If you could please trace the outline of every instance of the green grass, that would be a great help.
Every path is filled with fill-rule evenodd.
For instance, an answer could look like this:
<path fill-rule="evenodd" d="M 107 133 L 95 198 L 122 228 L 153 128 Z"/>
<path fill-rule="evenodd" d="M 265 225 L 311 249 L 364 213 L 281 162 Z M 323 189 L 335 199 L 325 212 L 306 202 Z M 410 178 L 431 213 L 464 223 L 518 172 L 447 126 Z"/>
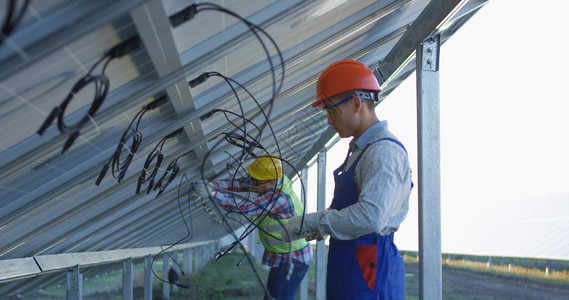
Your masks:
<path fill-rule="evenodd" d="M 218 260 L 212 260 L 203 268 L 198 272 L 181 278 L 180 282 L 189 286 L 187 289 L 180 288 L 177 294 L 170 293 L 173 299 L 256 299 L 260 299 L 264 296 L 264 291 L 253 271 L 253 270 L 246 260 L 241 266 L 236 266 L 239 261 L 243 258 L 244 254 L 240 251 L 235 251 L 224 256 Z M 260 264 L 255 263 L 255 267 L 264 284 L 268 275 L 268 270 Z"/>
<path fill-rule="evenodd" d="M 171 299 L 263 299 L 264 291 L 247 260 L 239 267 L 235 266 L 243 257 L 243 253 L 238 249 L 218 260 L 212 260 L 198 272 L 184 276 L 180 276 L 180 283 L 188 285 L 189 289 L 178 288 L 178 292 L 170 291 Z M 516 266 L 507 267 L 503 265 L 494 264 L 489 269 L 484 261 L 465 261 L 463 256 L 443 257 L 443 264 L 457 268 L 468 268 L 490 272 L 500 272 L 547 281 L 568 282 L 569 275 L 567 270 L 555 270 L 546 276 L 543 269 L 534 269 L 526 266 L 540 265 L 540 261 L 525 260 L 526 267 Z M 122 299 L 122 264 L 117 264 L 117 270 L 96 277 L 84 278 L 83 283 L 83 296 L 92 298 L 103 295 L 105 299 Z M 29 291 L 21 295 L 21 299 L 66 299 L 66 293 L 65 274 L 61 274 L 62 282 L 61 286 L 53 286 L 38 290 Z M 144 280 L 144 264 L 138 263 L 133 266 L 133 280 L 136 296 L 136 288 L 140 294 L 143 288 Z M 309 299 L 315 299 L 315 260 L 308 271 L 308 293 Z M 419 287 L 418 277 L 413 274 L 406 274 L 406 291 L 417 291 Z M 163 283 L 153 276 L 153 289 L 155 297 L 160 297 L 162 293 Z M 264 284 L 268 275 L 267 267 L 255 262 L 255 267 Z M 163 276 L 163 260 L 159 259 L 154 262 L 153 269 L 159 276 Z M 402 253 L 407 262 L 417 262 L 417 257 L 412 253 Z M 418 296 L 406 293 L 405 300 L 417 300 Z M 562 263 L 556 262 L 554 267 L 566 267 Z M 459 299 L 470 299 L 467 295 Z M 83 272 L 87 269 L 83 268 Z M 98 292 L 97 296 L 93 296 Z"/>

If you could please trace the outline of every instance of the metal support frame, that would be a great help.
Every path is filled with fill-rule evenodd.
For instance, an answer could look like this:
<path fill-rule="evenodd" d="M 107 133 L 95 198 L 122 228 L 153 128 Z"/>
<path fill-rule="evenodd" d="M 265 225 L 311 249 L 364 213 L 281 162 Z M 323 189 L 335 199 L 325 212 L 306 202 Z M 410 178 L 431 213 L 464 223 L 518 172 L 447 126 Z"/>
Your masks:
<path fill-rule="evenodd" d="M 255 254 L 256 238 L 257 234 L 256 232 L 252 232 L 252 233 L 248 235 L 247 240 L 248 251 L 251 256 L 254 257 L 256 253 Z"/>
<path fill-rule="evenodd" d="M 263 257 L 265 249 L 263 245 L 257 237 L 259 236 L 258 233 L 258 229 L 255 229 L 255 234 L 253 237 L 255 241 L 254 246 L 255 244 L 256 250 L 256 254 L 255 259 L 257 263 L 261 264 L 262 262 Z"/>
<path fill-rule="evenodd" d="M 178 251 L 173 251 L 171 255 L 172 255 L 173 265 L 174 266 L 176 266 L 178 263 L 179 259 L 179 255 Z M 172 291 L 175 293 L 177 293 L 179 289 L 180 288 L 176 285 L 172 285 Z"/>
<path fill-rule="evenodd" d="M 326 299 L 326 269 L 327 255 L 325 241 L 318 241 L 316 244 L 316 299 L 321 300 Z M 325 193 L 326 189 L 326 149 L 324 148 L 318 153 L 317 178 L 318 185 L 317 186 L 317 210 L 320 211 L 326 209 L 326 197 Z"/>
<path fill-rule="evenodd" d="M 378 80 L 383 90 L 389 83 L 405 66 L 413 57 L 418 44 L 431 34 L 436 31 L 450 19 L 466 2 L 466 0 L 432 0 L 429 3 L 417 18 L 410 26 L 405 34 L 400 38 L 396 44 L 378 65 L 377 71 L 379 75 Z"/>
<path fill-rule="evenodd" d="M 202 267 L 204 265 L 203 260 L 203 247 L 200 247 L 196 249 L 195 264 L 195 271 L 199 271 Z"/>
<path fill-rule="evenodd" d="M 248 237 L 250 238 L 249 243 L 249 252 L 256 262 L 261 263 L 264 251 L 264 246 L 263 246 L 259 243 L 258 242 L 258 229 L 254 229 L 254 230 Z"/>
<path fill-rule="evenodd" d="M 422 44 L 417 48 L 416 68 L 417 80 L 417 105 L 418 159 L 419 231 L 419 277 L 420 299 L 442 299 L 441 235 L 440 210 L 440 118 L 439 95 L 439 61 L 440 35 L 437 34 L 424 40 Z"/>
<path fill-rule="evenodd" d="M 153 283 L 152 264 L 152 255 L 149 255 L 145 257 L 144 264 L 144 299 L 147 300 L 152 300 L 153 287 Z"/>
<path fill-rule="evenodd" d="M 182 264 L 183 269 L 186 274 L 191 274 L 193 270 L 192 265 L 192 255 L 193 251 L 190 250 L 192 249 L 184 249 L 183 252 L 183 266 Z"/>
<path fill-rule="evenodd" d="M 132 300 L 133 298 L 133 265 L 132 258 L 128 258 L 124 260 L 123 261 L 123 299 L 126 300 Z"/>
<path fill-rule="evenodd" d="M 300 300 L 307 300 L 308 298 L 308 274 L 306 274 L 300 285 Z M 309 190 L 308 189 L 308 167 L 306 166 L 301 170 L 300 179 L 304 186 L 305 191 Z M 304 205 L 305 209 L 306 209 L 306 205 L 307 199 L 306 194 L 303 190 L 302 184 L 301 186 L 300 197 L 301 201 Z"/>
<path fill-rule="evenodd" d="M 168 254 L 164 252 L 162 256 L 163 256 L 163 278 L 164 280 L 163 285 L 163 289 L 162 293 L 163 299 L 170 299 L 170 285 L 168 282 L 168 273 L 170 265 L 169 260 L 170 262 Z"/>
<path fill-rule="evenodd" d="M 176 45 L 168 15 L 161 0 L 152 0 L 132 11 L 131 16 L 143 43 L 148 53 L 159 76 L 163 77 L 171 72 L 182 68 L 182 63 Z M 195 111 L 192 95 L 187 80 L 184 78 L 172 83 L 174 84 L 165 88 L 166 92 L 175 110 L 179 116 L 185 116 L 189 112 Z M 186 123 L 183 127 L 185 132 L 190 140 L 202 138 L 204 134 L 201 124 L 201 120 L 197 119 Z M 207 144 L 204 142 L 197 146 L 194 150 L 199 158 L 203 158 L 209 150 Z M 211 168 L 211 162 L 208 163 Z"/>
<path fill-rule="evenodd" d="M 82 300 L 82 275 L 79 269 L 79 265 L 69 268 L 67 272 L 67 300 Z"/>

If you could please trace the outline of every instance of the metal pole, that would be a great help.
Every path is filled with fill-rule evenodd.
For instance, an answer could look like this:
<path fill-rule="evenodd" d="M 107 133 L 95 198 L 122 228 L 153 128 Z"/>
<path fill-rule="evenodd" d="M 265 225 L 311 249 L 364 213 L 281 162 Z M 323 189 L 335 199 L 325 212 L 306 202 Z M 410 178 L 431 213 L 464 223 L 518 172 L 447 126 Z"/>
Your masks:
<path fill-rule="evenodd" d="M 191 269 L 192 264 L 191 263 L 192 259 L 191 254 L 191 249 L 187 248 L 189 249 L 184 249 L 183 254 L 183 269 L 186 274 L 191 274 L 192 272 L 192 267 Z"/>
<path fill-rule="evenodd" d="M 67 300 L 82 300 L 82 275 L 79 269 L 79 265 L 68 269 L 67 274 Z"/>
<path fill-rule="evenodd" d="M 439 96 L 439 58 L 440 36 L 436 35 L 423 41 L 422 45 L 417 48 L 416 67 L 417 76 L 418 160 L 419 231 L 419 279 L 420 299 L 442 299 L 441 235 L 440 212 L 440 119 Z"/>
<path fill-rule="evenodd" d="M 178 256 L 178 251 L 174 251 L 172 252 L 173 264 L 173 268 L 177 268 L 177 264 L 179 259 Z M 177 285 L 172 285 L 172 291 L 177 294 L 179 289 Z M 179 274 L 181 278 L 181 276 L 183 275 Z M 178 273 L 182 273 L 180 272 L 178 271 Z"/>
<path fill-rule="evenodd" d="M 162 293 L 163 295 L 163 299 L 170 299 L 170 285 L 168 282 L 169 262 L 169 257 L 167 253 L 163 253 L 163 280 L 166 282 L 163 282 L 163 289 Z"/>
<path fill-rule="evenodd" d="M 250 256 L 255 257 L 255 250 L 256 236 L 256 232 L 253 232 L 247 236 L 247 242 L 248 252 Z"/>
<path fill-rule="evenodd" d="M 147 300 L 152 300 L 153 286 L 152 287 L 153 282 L 152 273 L 151 266 L 152 268 L 152 255 L 149 255 L 145 257 L 144 279 L 144 299 Z"/>
<path fill-rule="evenodd" d="M 318 241 L 316 244 L 316 300 L 322 300 L 326 299 L 326 264 L 327 258 L 325 241 Z M 326 197 L 325 193 L 326 187 L 326 149 L 321 149 L 318 155 L 317 174 L 317 209 L 318 211 L 326 209 L 325 204 Z"/>
<path fill-rule="evenodd" d="M 301 170 L 300 179 L 301 181 L 304 186 L 304 191 L 302 186 L 301 184 L 300 198 L 306 210 L 306 201 L 307 201 L 305 192 L 308 188 L 308 169 L 306 166 Z M 300 300 L 307 300 L 308 298 L 308 274 L 306 274 L 301 283 L 300 288 Z"/>
<path fill-rule="evenodd" d="M 250 243 L 250 253 L 251 255 L 257 263 L 262 263 L 262 259 L 264 254 L 264 246 L 259 242 L 258 237 L 258 229 L 254 229 L 254 230 L 250 235 L 249 233 Z"/>
<path fill-rule="evenodd" d="M 128 258 L 128 259 L 123 260 L 123 299 L 126 300 L 132 300 L 133 298 L 133 269 L 132 258 Z"/>

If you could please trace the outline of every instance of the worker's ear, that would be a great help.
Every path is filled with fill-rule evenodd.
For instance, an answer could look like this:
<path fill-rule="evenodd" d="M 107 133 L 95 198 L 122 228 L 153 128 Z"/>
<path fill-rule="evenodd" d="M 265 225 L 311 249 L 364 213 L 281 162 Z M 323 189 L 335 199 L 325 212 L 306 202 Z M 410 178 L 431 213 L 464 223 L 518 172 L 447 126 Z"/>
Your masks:
<path fill-rule="evenodd" d="M 363 105 L 363 101 L 358 96 L 354 96 L 352 99 L 352 100 L 354 104 L 354 113 L 356 113 L 356 114 L 361 110 Z"/>

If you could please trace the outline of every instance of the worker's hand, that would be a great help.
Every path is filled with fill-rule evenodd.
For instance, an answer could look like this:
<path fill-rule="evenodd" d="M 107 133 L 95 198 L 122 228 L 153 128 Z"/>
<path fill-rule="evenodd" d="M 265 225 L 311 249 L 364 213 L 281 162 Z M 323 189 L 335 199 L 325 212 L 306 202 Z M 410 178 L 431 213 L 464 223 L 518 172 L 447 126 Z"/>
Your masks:
<path fill-rule="evenodd" d="M 195 194 L 200 197 L 204 198 L 208 198 L 213 191 L 213 184 L 211 183 L 206 183 L 205 181 L 199 180 L 201 181 L 194 182 L 193 185 L 193 189 Z M 208 185 L 207 187 L 205 186 Z"/>
<path fill-rule="evenodd" d="M 324 237 L 317 232 L 312 232 L 310 233 L 304 237 L 306 241 L 311 241 L 313 240 L 320 241 L 324 240 Z"/>
<path fill-rule="evenodd" d="M 315 235 L 320 236 L 315 230 L 315 228 L 311 228 L 314 226 L 309 226 L 308 221 L 314 219 L 315 215 L 313 214 L 306 214 L 305 217 L 304 222 L 301 229 L 302 216 L 294 216 L 285 224 L 281 230 L 281 236 L 284 242 L 290 242 L 291 240 L 295 240 L 300 239 L 306 236 L 310 236 L 311 237 Z M 290 238 L 288 237 L 290 233 Z M 310 222 L 311 223 L 315 222 Z"/>

